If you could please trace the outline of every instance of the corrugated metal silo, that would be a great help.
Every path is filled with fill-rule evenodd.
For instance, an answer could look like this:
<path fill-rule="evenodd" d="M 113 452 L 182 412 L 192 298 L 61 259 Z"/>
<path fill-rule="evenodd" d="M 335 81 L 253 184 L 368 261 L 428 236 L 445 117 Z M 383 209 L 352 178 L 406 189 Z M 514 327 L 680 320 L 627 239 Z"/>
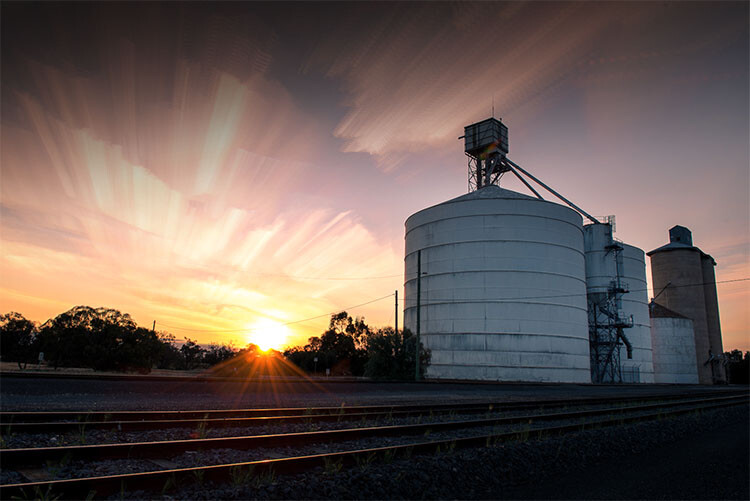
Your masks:
<path fill-rule="evenodd" d="M 645 258 L 642 250 L 613 239 L 611 224 L 589 224 L 584 227 L 584 241 L 586 266 L 587 295 L 589 302 L 591 339 L 592 377 L 595 382 L 653 382 L 653 366 L 645 271 Z M 624 340 L 630 344 L 632 358 L 628 358 Z M 619 338 L 616 333 L 619 329 L 624 338 Z"/>
<path fill-rule="evenodd" d="M 589 349 L 584 258 L 581 216 L 570 208 L 490 185 L 468 194 L 415 213 L 406 220 L 405 285 L 404 325 L 415 332 L 417 320 L 418 256 L 421 256 L 420 299 L 421 336 L 424 344 L 433 353 L 427 376 L 437 378 L 527 381 L 590 382 Z"/>
<path fill-rule="evenodd" d="M 648 304 L 648 295 L 645 266 L 645 254 L 642 249 L 623 243 L 622 259 L 623 263 L 622 269 L 623 279 L 628 285 L 630 291 L 622 296 L 622 307 L 625 317 L 633 317 L 633 325 L 627 332 L 629 340 L 632 346 L 632 359 L 621 358 L 623 382 L 630 382 L 653 383 L 654 379 L 652 344 Z"/>

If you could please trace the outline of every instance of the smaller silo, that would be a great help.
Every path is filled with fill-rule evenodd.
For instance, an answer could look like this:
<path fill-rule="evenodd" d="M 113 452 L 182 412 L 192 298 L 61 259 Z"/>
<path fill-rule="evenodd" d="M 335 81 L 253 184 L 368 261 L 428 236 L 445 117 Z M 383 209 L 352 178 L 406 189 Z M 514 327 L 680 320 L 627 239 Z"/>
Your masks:
<path fill-rule="evenodd" d="M 621 357 L 623 382 L 654 383 L 654 372 L 652 354 L 652 343 L 648 304 L 648 295 L 645 266 L 645 254 L 642 249 L 623 243 L 622 260 L 622 274 L 623 280 L 628 286 L 628 293 L 624 294 L 622 300 L 622 308 L 624 316 L 633 320 L 632 327 L 627 330 L 628 338 L 632 346 L 632 358 Z"/>
<path fill-rule="evenodd" d="M 592 377 L 595 382 L 653 382 L 653 367 L 644 253 L 641 249 L 621 242 L 613 238 L 613 228 L 610 223 L 584 225 L 584 236 L 587 290 L 591 343 Z M 616 337 L 619 330 L 621 337 Z"/>
<path fill-rule="evenodd" d="M 652 301 L 649 306 L 653 355 L 654 383 L 687 384 L 699 384 L 696 362 L 695 343 L 693 321 Z"/>
<path fill-rule="evenodd" d="M 693 245 L 692 234 L 689 229 L 682 226 L 675 226 L 669 230 L 670 242 L 650 252 L 653 288 L 655 296 L 655 302 L 693 321 L 697 373 L 700 384 L 710 384 L 725 381 L 724 369 L 719 359 L 723 352 L 721 337 L 714 270 L 716 263 L 712 257 Z"/>

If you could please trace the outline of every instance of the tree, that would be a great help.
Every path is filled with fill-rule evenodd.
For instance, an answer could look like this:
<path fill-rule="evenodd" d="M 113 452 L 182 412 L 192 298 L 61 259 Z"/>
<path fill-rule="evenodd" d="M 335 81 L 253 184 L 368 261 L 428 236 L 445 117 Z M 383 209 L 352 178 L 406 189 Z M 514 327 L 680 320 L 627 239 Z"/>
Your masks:
<path fill-rule="evenodd" d="M 409 329 L 405 329 L 398 333 L 389 327 L 378 330 L 369 337 L 367 356 L 364 372 L 365 376 L 373 378 L 400 379 L 414 379 L 416 367 L 415 352 L 416 338 Z M 420 344 L 420 377 L 424 376 L 426 369 L 430 362 L 431 354 Z"/>
<path fill-rule="evenodd" d="M 147 373 L 159 358 L 160 344 L 158 336 L 150 330 L 138 327 L 129 315 L 113 309 L 78 306 L 44 323 L 40 328 L 37 338 L 40 351 L 44 351 L 48 358 L 56 368 L 60 366 L 90 367 L 96 370 L 136 370 Z"/>
<path fill-rule="evenodd" d="M 180 349 L 182 355 L 184 360 L 184 368 L 188 370 L 196 368 L 202 361 L 205 350 L 199 346 L 196 342 L 188 338 L 185 338 L 185 342 Z"/>
<path fill-rule="evenodd" d="M 353 319 L 344 311 L 331 316 L 329 327 L 322 335 L 309 338 L 308 344 L 302 347 L 289 348 L 283 352 L 284 357 L 302 369 L 308 372 L 330 369 L 332 374 L 355 375 L 362 376 L 364 369 L 364 364 L 366 360 L 366 339 L 370 333 L 370 329 L 362 318 Z"/>
<path fill-rule="evenodd" d="M 35 351 L 34 343 L 36 335 L 36 325 L 19 313 L 15 312 L 10 312 L 0 316 L 0 356 L 3 360 L 17 362 L 20 369 L 24 369 L 29 361 L 33 361 Z"/>
<path fill-rule="evenodd" d="M 164 332 L 160 332 L 158 335 L 160 345 L 159 348 L 156 366 L 161 369 L 181 369 L 183 365 L 183 359 L 182 354 L 176 345 L 176 337 L 170 333 Z"/>
<path fill-rule="evenodd" d="M 237 354 L 237 350 L 231 344 L 225 345 L 224 344 L 220 345 L 213 343 L 211 343 L 205 352 L 203 357 L 203 361 L 210 366 L 213 366 L 230 359 Z"/>
<path fill-rule="evenodd" d="M 398 333 L 391 328 L 386 328 L 373 332 L 362 318 L 353 319 L 345 311 L 332 316 L 327 330 L 319 337 L 310 337 L 307 345 L 290 348 L 283 352 L 284 357 L 305 371 L 312 372 L 316 366 L 320 370 L 330 368 L 334 374 L 350 374 L 358 376 L 364 375 L 372 378 L 413 379 L 415 370 L 415 338 L 408 329 Z M 420 345 L 420 365 L 422 376 L 430 360 L 430 353 Z"/>
<path fill-rule="evenodd" d="M 733 384 L 748 384 L 750 381 L 750 351 L 745 352 L 743 358 L 743 353 L 739 350 L 734 350 L 725 354 L 727 377 L 728 383 Z"/>

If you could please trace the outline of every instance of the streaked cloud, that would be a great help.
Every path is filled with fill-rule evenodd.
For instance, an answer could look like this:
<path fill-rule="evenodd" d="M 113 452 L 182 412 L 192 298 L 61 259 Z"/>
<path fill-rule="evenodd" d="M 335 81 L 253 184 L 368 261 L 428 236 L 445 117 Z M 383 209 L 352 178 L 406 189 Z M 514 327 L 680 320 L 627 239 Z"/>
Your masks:
<path fill-rule="evenodd" d="M 717 275 L 723 280 L 748 277 L 748 98 L 747 5 L 702 3 L 390 3 L 299 4 L 292 20 L 284 4 L 131 4 L 17 5 L 3 9 L 2 147 L 0 302 L 40 320 L 77 304 L 105 305 L 131 312 L 144 325 L 153 320 L 204 341 L 237 339 L 262 316 L 283 323 L 316 316 L 388 294 L 401 283 L 404 219 L 412 212 L 465 191 L 465 163 L 457 137 L 469 122 L 486 118 L 492 106 L 511 128 L 511 156 L 594 214 L 617 214 L 619 237 L 648 251 L 666 242 L 666 229 L 678 223 L 692 228 L 698 245 L 718 259 Z M 719 287 L 725 346 L 750 349 L 746 336 L 748 287 L 737 284 Z M 387 300 L 356 310 L 378 325 L 390 322 L 394 308 Z M 321 330 L 324 318 L 293 326 L 296 342 Z M 82 26 L 75 37 L 49 27 L 70 16 Z M 526 190 L 511 180 L 503 180 L 510 189 Z M 339 280 L 358 277 L 389 277 L 375 280 Z"/>

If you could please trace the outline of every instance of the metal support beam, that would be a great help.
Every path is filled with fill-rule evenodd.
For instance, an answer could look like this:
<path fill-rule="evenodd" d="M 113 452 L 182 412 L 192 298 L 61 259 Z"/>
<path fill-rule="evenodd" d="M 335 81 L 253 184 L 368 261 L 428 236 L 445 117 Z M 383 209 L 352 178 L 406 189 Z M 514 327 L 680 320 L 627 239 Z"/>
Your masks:
<path fill-rule="evenodd" d="M 589 219 L 592 223 L 597 224 L 601 224 L 598 220 L 571 202 L 551 188 L 545 184 L 540 180 L 510 160 L 506 158 L 507 163 L 514 167 L 551 193 L 564 202 L 572 208 Z"/>
<path fill-rule="evenodd" d="M 513 167 L 509 162 L 508 166 L 511 171 L 512 172 L 520 179 L 525 186 L 535 194 L 538 199 L 543 200 L 544 200 L 542 196 L 520 175 Z"/>

